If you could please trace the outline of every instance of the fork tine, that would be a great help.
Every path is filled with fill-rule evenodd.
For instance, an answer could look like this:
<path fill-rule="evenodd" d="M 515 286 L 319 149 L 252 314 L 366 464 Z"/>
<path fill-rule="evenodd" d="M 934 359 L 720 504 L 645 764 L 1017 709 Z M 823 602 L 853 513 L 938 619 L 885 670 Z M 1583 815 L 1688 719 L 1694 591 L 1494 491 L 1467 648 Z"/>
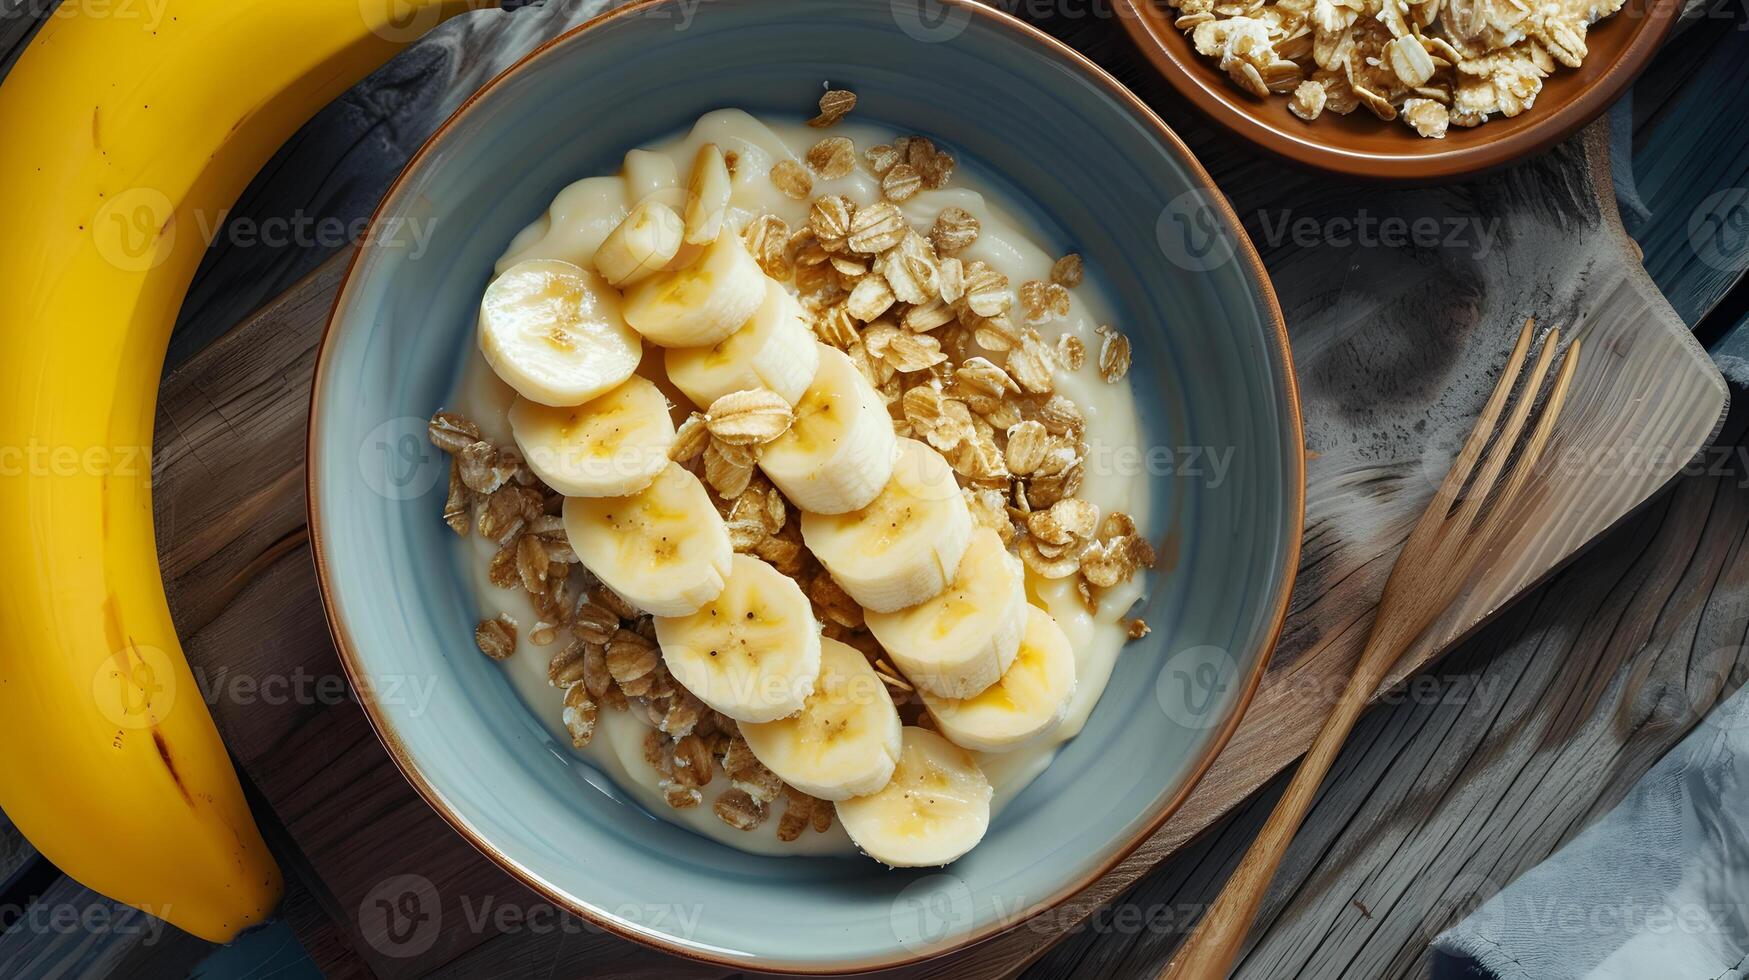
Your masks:
<path fill-rule="evenodd" d="M 1545 449 L 1564 404 L 1577 366 L 1582 340 L 1576 337 L 1572 340 L 1559 368 L 1557 376 L 1543 405 L 1542 413 L 1510 475 L 1502 491 L 1490 517 L 1499 517 L 1509 513 L 1510 507 L 1529 480 Z"/>
<path fill-rule="evenodd" d="M 1508 419 L 1495 440 L 1482 469 L 1473 482 L 1469 493 L 1460 506 L 1452 522 L 1452 531 L 1460 537 L 1467 534 L 1515 448 L 1537 397 L 1560 339 L 1559 328 L 1550 331 L 1530 372 Z"/>
<path fill-rule="evenodd" d="M 1438 488 L 1433 499 L 1413 530 L 1406 548 L 1418 542 L 1443 524 L 1457 495 L 1462 489 L 1495 428 L 1495 424 L 1521 370 L 1534 332 L 1535 317 L 1527 319 L 1496 385 L 1465 442 Z"/>

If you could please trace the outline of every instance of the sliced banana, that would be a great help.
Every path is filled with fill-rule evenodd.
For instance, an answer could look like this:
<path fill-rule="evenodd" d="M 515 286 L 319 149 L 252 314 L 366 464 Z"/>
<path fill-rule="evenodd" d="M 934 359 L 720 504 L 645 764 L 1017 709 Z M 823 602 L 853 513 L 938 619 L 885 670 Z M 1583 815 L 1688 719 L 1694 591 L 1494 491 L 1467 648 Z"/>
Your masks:
<path fill-rule="evenodd" d="M 641 340 L 623 317 L 619 294 L 598 275 L 561 259 L 531 259 L 511 266 L 488 286 L 482 299 L 479 322 L 479 345 L 484 356 L 497 375 L 526 399 L 550 406 L 577 406 L 621 384 L 633 373 L 642 355 Z"/>
<path fill-rule="evenodd" d="M 771 390 L 794 406 L 812 383 L 819 364 L 819 348 L 800 302 L 780 283 L 768 279 L 765 300 L 747 324 L 714 346 L 699 348 L 669 348 L 665 353 L 665 365 L 670 379 L 702 411 L 723 395 L 738 391 L 763 388 Z"/>
<path fill-rule="evenodd" d="M 882 397 L 843 352 L 816 342 L 818 362 L 813 381 L 796 405 L 794 422 L 784 435 L 763 447 L 758 464 L 772 482 L 799 510 L 819 514 L 840 514 L 857 510 L 874 500 L 891 477 L 897 440 Z"/>
<path fill-rule="evenodd" d="M 630 496 L 605 498 L 569 497 L 564 502 L 563 517 L 567 538 L 583 565 L 607 586 L 632 605 L 658 616 L 683 616 L 696 611 L 722 594 L 734 557 L 727 529 L 699 478 L 678 464 L 671 463 L 644 489 Z"/>
<path fill-rule="evenodd" d="M 648 486 L 667 466 L 676 431 L 665 395 L 651 382 L 635 374 L 616 388 L 579 406 L 559 409 L 518 398 L 507 413 L 515 442 L 533 472 L 554 489 L 570 497 L 616 497 L 632 494 Z"/>
<path fill-rule="evenodd" d="M 717 239 L 723 229 L 729 207 L 732 190 L 731 178 L 723 153 L 715 143 L 706 143 L 701 146 L 695 157 L 693 169 L 689 180 L 685 212 L 685 241 L 692 244 L 705 245 Z"/>
<path fill-rule="evenodd" d="M 967 550 L 973 529 L 972 517 L 949 464 L 937 451 L 913 439 L 898 439 L 891 478 L 871 503 L 857 510 L 837 515 L 804 513 L 800 522 L 805 543 L 843 589 L 865 609 L 877 613 L 894 612 L 942 595 L 952 581 Z"/>
<path fill-rule="evenodd" d="M 877 793 L 835 803 L 838 818 L 853 841 L 871 857 L 891 867 L 934 867 L 948 864 L 972 849 L 985 836 L 990 818 L 992 787 L 972 756 L 943 737 L 925 729 L 907 726 L 902 731 L 902 749 L 891 780 Z"/>
<path fill-rule="evenodd" d="M 742 326 L 766 299 L 766 276 L 732 229 L 726 229 L 688 266 L 650 276 L 630 288 L 625 294 L 624 313 L 626 322 L 654 343 L 667 347 L 704 347 L 716 344 Z"/>
<path fill-rule="evenodd" d="M 659 615 L 653 620 L 665 662 L 676 680 L 707 705 L 740 722 L 770 722 L 802 711 L 821 671 L 821 634 L 810 603 L 795 581 L 756 557 L 736 554 L 725 586 L 716 598 L 690 614 L 672 617 Z"/>
<path fill-rule="evenodd" d="M 998 681 L 1013 662 L 1028 620 L 1024 568 L 1020 560 L 1007 551 L 997 531 L 982 526 L 974 531 L 950 586 L 937 597 L 900 611 L 865 615 L 868 628 L 904 674 L 920 691 L 946 698 L 965 698 L 978 694 Z"/>
<path fill-rule="evenodd" d="M 671 208 L 657 200 L 644 200 L 609 234 L 593 257 L 593 265 L 612 286 L 625 288 L 661 271 L 675 258 L 682 244 L 683 225 L 680 218 Z"/>
<path fill-rule="evenodd" d="M 1075 655 L 1067 636 L 1049 613 L 1028 604 L 1025 631 L 1012 664 L 995 684 L 973 697 L 958 700 L 920 692 L 925 705 L 943 735 L 966 749 L 995 753 L 1017 749 L 1056 727 L 1066 715 L 1076 686 Z"/>
<path fill-rule="evenodd" d="M 891 777 L 900 752 L 902 724 L 886 686 L 860 651 L 834 639 L 821 639 L 821 671 L 803 708 L 794 716 L 760 724 L 742 723 L 739 729 L 756 757 L 790 786 L 821 799 L 842 800 L 879 791 Z"/>
<path fill-rule="evenodd" d="M 677 170 L 671 157 L 667 154 L 634 148 L 625 155 L 621 171 L 626 190 L 626 199 L 634 205 L 653 195 L 678 186 Z"/>

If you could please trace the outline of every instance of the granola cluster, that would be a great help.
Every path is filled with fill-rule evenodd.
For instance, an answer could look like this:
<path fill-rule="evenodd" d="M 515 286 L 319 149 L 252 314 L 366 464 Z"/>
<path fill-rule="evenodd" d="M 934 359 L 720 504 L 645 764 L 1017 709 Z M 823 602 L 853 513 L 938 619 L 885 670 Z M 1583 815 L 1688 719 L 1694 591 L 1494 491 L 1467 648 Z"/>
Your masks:
<path fill-rule="evenodd" d="M 1545 79 L 1559 66 L 1578 68 L 1587 54 L 1586 36 L 1590 25 L 1620 10 L 1621 0 L 1170 0 L 1179 13 L 1174 25 L 1188 34 L 1200 55 L 1215 59 L 1236 85 L 1259 98 L 1288 94 L 1290 111 L 1303 120 L 1313 121 L 1326 111 L 1345 115 L 1362 106 L 1384 121 L 1399 119 L 1423 137 L 1442 138 L 1450 126 L 1475 127 L 1494 115 L 1512 117 L 1532 107 Z"/>

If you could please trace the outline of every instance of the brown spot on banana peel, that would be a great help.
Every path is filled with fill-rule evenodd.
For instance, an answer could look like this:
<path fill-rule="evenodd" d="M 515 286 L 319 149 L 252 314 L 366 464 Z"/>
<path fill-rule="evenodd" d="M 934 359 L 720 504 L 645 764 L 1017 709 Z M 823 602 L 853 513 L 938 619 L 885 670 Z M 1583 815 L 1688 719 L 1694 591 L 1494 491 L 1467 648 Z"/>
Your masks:
<path fill-rule="evenodd" d="M 168 742 L 160 732 L 154 729 L 152 733 L 154 744 L 160 758 L 176 786 L 184 799 L 191 807 L 195 805 L 195 801 L 178 773 Z"/>

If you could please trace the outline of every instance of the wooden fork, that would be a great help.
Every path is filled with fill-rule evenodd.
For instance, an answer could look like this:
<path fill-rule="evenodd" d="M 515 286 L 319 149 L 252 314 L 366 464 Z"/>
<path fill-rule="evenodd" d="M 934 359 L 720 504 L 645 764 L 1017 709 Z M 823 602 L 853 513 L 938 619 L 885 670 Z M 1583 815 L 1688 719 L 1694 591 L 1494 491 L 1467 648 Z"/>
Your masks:
<path fill-rule="evenodd" d="M 1527 320 L 1506 368 L 1457 458 L 1403 547 L 1385 585 L 1370 634 L 1351 679 L 1271 815 L 1225 887 L 1160 976 L 1165 980 L 1210 980 L 1227 977 L 1288 846 L 1307 813 L 1319 787 L 1364 708 L 1399 659 L 1460 594 L 1486 555 L 1494 552 L 1555 426 L 1577 364 L 1581 342 L 1572 340 L 1545 398 L 1537 400 L 1560 340 L 1559 330 L 1551 330 L 1503 426 L 1499 422 L 1532 341 L 1535 320 Z M 1507 465 L 1532 414 L 1539 416 L 1508 474 Z"/>

